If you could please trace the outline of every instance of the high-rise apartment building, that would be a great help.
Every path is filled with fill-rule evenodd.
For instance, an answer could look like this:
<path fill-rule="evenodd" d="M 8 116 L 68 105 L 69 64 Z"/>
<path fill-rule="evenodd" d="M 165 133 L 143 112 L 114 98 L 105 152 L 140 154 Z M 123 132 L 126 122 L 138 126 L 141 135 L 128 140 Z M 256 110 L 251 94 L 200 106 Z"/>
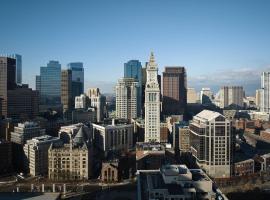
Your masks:
<path fill-rule="evenodd" d="M 48 174 L 48 150 L 51 145 L 55 143 L 56 144 L 60 145 L 62 142 L 59 138 L 50 136 L 48 135 L 44 135 L 42 136 L 36 137 L 30 140 L 27 140 L 26 144 L 24 146 L 24 152 L 26 157 L 25 164 L 27 167 L 29 171 L 32 176 L 43 175 L 43 176 Z"/>
<path fill-rule="evenodd" d="M 115 88 L 116 92 L 116 117 L 118 118 L 122 118 L 132 120 L 130 119 L 137 118 L 140 114 L 140 110 L 138 106 L 138 101 L 140 101 L 139 96 L 140 91 L 140 87 L 139 84 L 137 80 L 133 78 L 123 78 L 119 79 L 117 84 Z"/>
<path fill-rule="evenodd" d="M 61 64 L 57 61 L 49 61 L 49 62 L 46 67 L 40 67 L 40 76 L 36 78 L 36 89 L 39 90 L 40 94 L 40 98 L 41 104 L 53 105 L 57 105 L 61 103 Z"/>
<path fill-rule="evenodd" d="M 72 71 L 68 69 L 66 70 L 62 70 L 61 75 L 61 102 L 63 106 L 63 114 L 65 118 L 69 119 L 71 118 L 71 114 L 73 106 L 72 107 L 73 103 L 71 103 L 75 100 L 72 100 Z"/>
<path fill-rule="evenodd" d="M 203 110 L 202 112 L 193 117 L 193 119 L 189 126 L 190 130 L 190 144 L 192 153 L 195 157 L 199 165 L 211 176 L 215 178 L 230 177 L 231 173 L 232 159 L 232 135 L 231 122 L 219 113 L 207 110 Z"/>
<path fill-rule="evenodd" d="M 96 108 L 97 112 L 97 122 L 99 122 L 103 121 L 105 115 L 106 107 L 106 97 L 101 94 L 99 88 L 89 88 L 88 91 L 87 95 L 90 99 L 92 108 L 93 107 Z"/>
<path fill-rule="evenodd" d="M 83 63 L 81 62 L 72 62 L 67 65 L 68 69 L 70 69 L 72 72 L 72 98 L 74 102 L 75 97 L 78 96 L 79 96 L 84 93 L 84 72 Z"/>
<path fill-rule="evenodd" d="M 220 108 L 225 108 L 233 105 L 239 107 L 243 107 L 243 105 L 244 91 L 242 86 L 224 86 L 220 89 L 219 93 L 220 103 Z"/>
<path fill-rule="evenodd" d="M 145 90 L 145 142 L 156 141 L 156 142 L 160 142 L 160 90 L 158 80 L 158 70 L 157 65 L 155 61 L 153 53 L 151 53 L 150 59 L 146 69 L 147 77 L 146 85 Z"/>
<path fill-rule="evenodd" d="M 261 88 L 260 109 L 261 112 L 270 112 L 270 72 L 263 72 L 261 76 Z"/>
<path fill-rule="evenodd" d="M 184 67 L 165 67 L 165 71 L 163 73 L 163 101 L 162 99 L 163 110 L 162 110 L 165 115 L 180 115 L 184 114 L 184 111 L 186 107 L 187 101 L 187 86 L 186 75 L 186 71 Z"/>
<path fill-rule="evenodd" d="M 141 115 L 142 110 L 141 112 L 142 106 L 141 108 L 142 98 L 142 66 L 140 61 L 138 60 L 131 60 L 124 64 L 124 78 L 133 78 L 137 80 L 138 82 L 138 97 L 137 106 L 139 111 L 139 115 Z"/>

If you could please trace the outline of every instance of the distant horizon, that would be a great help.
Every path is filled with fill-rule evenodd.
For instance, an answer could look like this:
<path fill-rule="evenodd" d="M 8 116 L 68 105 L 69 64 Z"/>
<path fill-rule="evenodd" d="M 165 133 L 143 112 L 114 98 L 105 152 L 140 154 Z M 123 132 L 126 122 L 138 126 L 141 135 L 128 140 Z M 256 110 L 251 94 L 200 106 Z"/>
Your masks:
<path fill-rule="evenodd" d="M 1 12 L 2 26 L 0 41 L 0 54 L 9 54 L 16 53 L 22 55 L 22 62 L 23 82 L 35 89 L 35 76 L 39 74 L 39 66 L 45 66 L 49 60 L 58 60 L 64 69 L 69 62 L 83 62 L 85 70 L 85 88 L 92 87 L 100 87 L 102 93 L 113 93 L 113 86 L 124 74 L 124 63 L 133 59 L 140 60 L 143 66 L 148 61 L 151 50 L 153 51 L 159 68 L 159 75 L 163 72 L 164 66 L 185 66 L 187 71 L 188 87 L 194 87 L 198 92 L 201 87 L 209 87 L 215 92 L 223 85 L 242 85 L 248 95 L 255 95 L 255 89 L 260 88 L 260 72 L 270 69 L 270 26 L 269 22 L 270 16 L 270 1 L 264 0 L 259 1 L 245 0 L 219 2 L 212 0 L 207 0 L 202 2 L 194 1 L 182 1 L 174 0 L 167 2 L 161 0 L 137 1 L 127 1 L 123 0 L 109 1 L 104 0 L 94 1 L 79 0 L 75 2 L 71 0 L 24 1 L 14 0 L 4 0 L 1 4 Z M 12 7 L 12 14 L 9 13 Z"/>

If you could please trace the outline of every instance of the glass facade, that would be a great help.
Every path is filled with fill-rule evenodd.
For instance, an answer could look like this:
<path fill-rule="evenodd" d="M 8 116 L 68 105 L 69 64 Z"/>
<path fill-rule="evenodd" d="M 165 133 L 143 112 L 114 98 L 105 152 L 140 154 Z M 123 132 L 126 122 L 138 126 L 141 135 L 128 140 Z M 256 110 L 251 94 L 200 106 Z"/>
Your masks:
<path fill-rule="evenodd" d="M 76 98 L 74 97 L 79 96 L 84 93 L 84 72 L 83 63 L 81 62 L 72 62 L 74 63 L 70 63 L 67 65 L 68 67 L 72 72 L 72 97 L 74 101 L 75 99 Z"/>
<path fill-rule="evenodd" d="M 140 61 L 138 60 L 131 60 L 124 64 L 124 77 L 127 78 L 132 78 L 136 79 L 139 83 L 139 86 L 138 91 L 139 89 L 137 100 L 137 105 L 139 112 L 140 110 L 139 115 L 142 113 L 141 100 L 142 102 L 142 66 Z"/>
<path fill-rule="evenodd" d="M 36 83 L 36 85 L 40 85 L 40 91 L 41 103 L 50 104 L 60 104 L 61 94 L 61 64 L 57 61 L 50 61 L 47 65 L 47 67 L 40 67 L 40 78 L 35 81 L 40 81 L 40 83 Z"/>

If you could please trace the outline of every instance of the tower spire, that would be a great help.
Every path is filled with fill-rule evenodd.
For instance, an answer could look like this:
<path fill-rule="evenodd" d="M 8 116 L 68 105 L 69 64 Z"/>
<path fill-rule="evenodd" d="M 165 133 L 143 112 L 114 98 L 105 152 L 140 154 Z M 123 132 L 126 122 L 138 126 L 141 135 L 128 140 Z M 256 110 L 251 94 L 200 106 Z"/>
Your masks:
<path fill-rule="evenodd" d="M 155 53 L 151 52 L 149 61 L 148 66 L 148 68 L 156 68 L 157 66 L 155 62 L 154 54 Z"/>

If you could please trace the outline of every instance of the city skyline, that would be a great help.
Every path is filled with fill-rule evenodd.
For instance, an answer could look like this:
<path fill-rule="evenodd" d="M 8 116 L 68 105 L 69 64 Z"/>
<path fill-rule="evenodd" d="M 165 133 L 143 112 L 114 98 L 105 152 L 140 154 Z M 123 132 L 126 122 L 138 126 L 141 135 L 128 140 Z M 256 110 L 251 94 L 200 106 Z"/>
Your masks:
<path fill-rule="evenodd" d="M 85 69 L 85 90 L 90 87 L 100 87 L 105 93 L 112 92 L 118 78 L 123 76 L 124 63 L 133 59 L 138 59 L 143 66 L 149 55 L 150 50 L 155 52 L 159 66 L 159 75 L 163 72 L 164 66 L 176 65 L 186 66 L 187 72 L 188 87 L 194 87 L 198 90 L 202 87 L 211 87 L 215 92 L 223 85 L 231 84 L 238 85 L 243 85 L 247 94 L 255 95 L 255 89 L 259 88 L 261 71 L 269 70 L 270 66 L 269 50 L 270 26 L 268 25 L 270 2 L 264 1 L 257 2 L 251 1 L 231 1 L 224 3 L 219 3 L 212 1 L 208 4 L 191 1 L 172 1 L 168 2 L 156 1 L 142 1 L 134 2 L 118 1 L 113 3 L 108 1 L 96 2 L 81 1 L 75 4 L 70 1 L 22 2 L 13 0 L 1 2 L 2 10 L 0 17 L 3 21 L 3 27 L 11 27 L 2 31 L 0 41 L 1 46 L 0 54 L 7 54 L 16 53 L 22 55 L 23 71 L 23 83 L 29 83 L 34 88 L 35 77 L 38 73 L 40 66 L 44 66 L 51 60 L 58 60 L 64 69 L 69 62 L 83 62 Z M 12 6 L 15 15 L 8 15 L 8 10 Z M 239 79 L 238 73 L 244 73 L 243 78 Z M 9 26 L 14 23 L 17 26 Z M 214 79 L 218 75 L 218 80 Z"/>

